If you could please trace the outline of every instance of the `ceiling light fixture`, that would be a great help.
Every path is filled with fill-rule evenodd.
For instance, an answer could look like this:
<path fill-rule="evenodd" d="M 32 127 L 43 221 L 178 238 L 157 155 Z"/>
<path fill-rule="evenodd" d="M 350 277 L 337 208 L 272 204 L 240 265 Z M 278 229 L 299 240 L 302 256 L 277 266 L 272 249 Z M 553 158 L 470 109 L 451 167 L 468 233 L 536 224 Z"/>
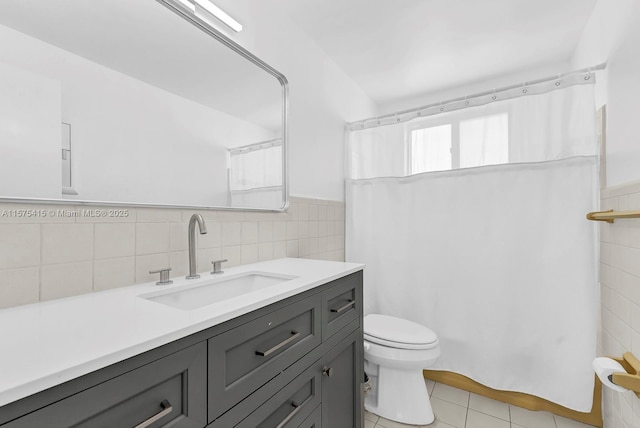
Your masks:
<path fill-rule="evenodd" d="M 198 8 L 202 9 L 207 13 L 220 21 L 236 32 L 240 32 L 243 27 L 239 22 L 234 19 L 221 9 L 212 3 L 208 0 L 189 0 L 194 3 L 195 7 L 195 13 L 198 14 Z"/>
<path fill-rule="evenodd" d="M 199 6 L 207 12 L 222 22 L 234 31 L 239 32 L 242 30 L 243 26 L 239 22 L 234 19 L 221 9 L 212 3 L 208 0 L 193 0 L 196 5 Z"/>
<path fill-rule="evenodd" d="M 241 24 L 221 9 L 208 0 L 169 0 L 170 3 L 179 4 L 183 10 L 189 11 L 192 14 L 201 18 L 203 17 L 213 17 L 227 26 L 235 32 L 240 32 L 243 27 Z"/>

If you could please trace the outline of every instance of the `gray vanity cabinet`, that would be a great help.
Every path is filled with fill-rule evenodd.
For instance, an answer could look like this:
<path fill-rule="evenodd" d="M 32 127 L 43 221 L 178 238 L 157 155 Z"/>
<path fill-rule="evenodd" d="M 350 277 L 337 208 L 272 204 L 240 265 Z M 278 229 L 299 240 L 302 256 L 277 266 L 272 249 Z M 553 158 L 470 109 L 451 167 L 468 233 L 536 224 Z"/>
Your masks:
<path fill-rule="evenodd" d="M 362 327 L 362 272 L 359 271 L 134 357 L 0 408 L 0 428 L 66 427 L 109 428 L 117 427 L 228 428 L 363 428 L 360 390 L 363 374 Z"/>
<path fill-rule="evenodd" d="M 360 401 L 360 387 L 363 375 L 361 360 L 363 351 L 362 336 L 359 331 L 355 331 L 338 345 L 325 354 L 322 359 L 323 372 L 322 381 L 322 416 L 323 426 L 333 428 L 353 428 L 360 427 L 362 417 Z"/>
<path fill-rule="evenodd" d="M 182 428 L 198 428 L 206 425 L 206 345 L 202 343 L 187 348 L 99 384 L 93 386 L 28 414 L 2 426 L 2 428 L 63 428 L 72 427 L 83 428 L 146 427 L 172 426 Z"/>
<path fill-rule="evenodd" d="M 224 412 L 281 373 L 288 367 L 321 343 L 321 318 L 320 314 L 321 298 L 319 293 L 296 303 L 269 313 L 243 325 L 211 338 L 208 342 L 209 352 L 209 421 L 216 419 Z"/>
<path fill-rule="evenodd" d="M 322 309 L 323 319 L 322 338 L 325 340 L 332 336 L 337 332 L 362 316 L 362 290 L 361 285 L 363 277 L 353 274 L 335 281 L 323 293 Z"/>
<path fill-rule="evenodd" d="M 302 424 L 300 424 L 298 428 L 322 428 L 322 423 L 321 408 L 319 405 L 312 413 L 312 414 L 305 419 Z"/>
<path fill-rule="evenodd" d="M 259 407 L 250 415 L 235 427 L 240 428 L 269 428 L 276 427 L 289 428 L 298 427 L 312 412 L 321 402 L 321 380 L 321 370 L 320 361 L 317 361 L 294 380 Z"/>

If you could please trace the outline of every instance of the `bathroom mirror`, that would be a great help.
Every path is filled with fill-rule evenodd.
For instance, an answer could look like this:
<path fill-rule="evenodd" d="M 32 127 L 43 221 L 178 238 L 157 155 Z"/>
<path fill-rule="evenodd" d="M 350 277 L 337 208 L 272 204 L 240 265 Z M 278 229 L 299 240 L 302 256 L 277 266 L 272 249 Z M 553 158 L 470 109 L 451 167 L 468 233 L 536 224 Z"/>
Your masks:
<path fill-rule="evenodd" d="M 287 207 L 286 155 L 287 85 L 284 76 L 211 27 L 213 18 L 192 11 L 197 9 L 187 0 L 1 0 L 0 5 L 0 196 L 1 200 L 87 203 L 102 205 L 163 206 L 281 210 Z"/>

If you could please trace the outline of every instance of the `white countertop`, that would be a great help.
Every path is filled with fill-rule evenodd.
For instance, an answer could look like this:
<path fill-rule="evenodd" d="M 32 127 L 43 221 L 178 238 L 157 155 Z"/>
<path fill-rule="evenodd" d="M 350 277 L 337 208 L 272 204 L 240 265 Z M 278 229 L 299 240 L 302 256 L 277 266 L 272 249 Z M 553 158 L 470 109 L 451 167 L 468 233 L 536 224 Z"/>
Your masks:
<path fill-rule="evenodd" d="M 154 282 L 0 310 L 0 406 L 6 404 L 205 329 L 362 269 L 362 264 L 288 258 L 223 269 L 224 273 L 214 277 L 207 272 L 199 280 L 174 279 L 174 284 L 157 287 Z M 298 277 L 273 286 L 192 310 L 181 310 L 137 296 L 156 291 L 172 289 L 252 271 L 290 275 Z"/>

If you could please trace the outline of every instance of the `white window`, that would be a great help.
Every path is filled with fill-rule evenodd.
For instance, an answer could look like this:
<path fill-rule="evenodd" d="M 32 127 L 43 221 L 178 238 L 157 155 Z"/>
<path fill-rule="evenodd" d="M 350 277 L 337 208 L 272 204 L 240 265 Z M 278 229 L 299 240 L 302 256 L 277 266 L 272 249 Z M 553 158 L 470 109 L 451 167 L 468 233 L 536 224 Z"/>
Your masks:
<path fill-rule="evenodd" d="M 509 157 L 508 112 L 484 116 L 468 118 L 460 117 L 428 126 L 424 123 L 419 127 L 411 128 L 409 134 L 409 174 L 418 174 L 423 172 L 438 171 L 508 163 Z"/>
<path fill-rule="evenodd" d="M 461 121 L 459 125 L 460 162 L 458 167 L 463 168 L 508 163 L 508 156 L 509 152 L 508 141 L 508 113 L 504 113 L 482 117 Z"/>
<path fill-rule="evenodd" d="M 452 143 L 451 132 L 452 124 L 446 124 L 427 128 L 416 129 L 411 132 L 411 173 L 414 174 L 425 172 L 446 170 L 451 169 L 451 153 Z"/>

